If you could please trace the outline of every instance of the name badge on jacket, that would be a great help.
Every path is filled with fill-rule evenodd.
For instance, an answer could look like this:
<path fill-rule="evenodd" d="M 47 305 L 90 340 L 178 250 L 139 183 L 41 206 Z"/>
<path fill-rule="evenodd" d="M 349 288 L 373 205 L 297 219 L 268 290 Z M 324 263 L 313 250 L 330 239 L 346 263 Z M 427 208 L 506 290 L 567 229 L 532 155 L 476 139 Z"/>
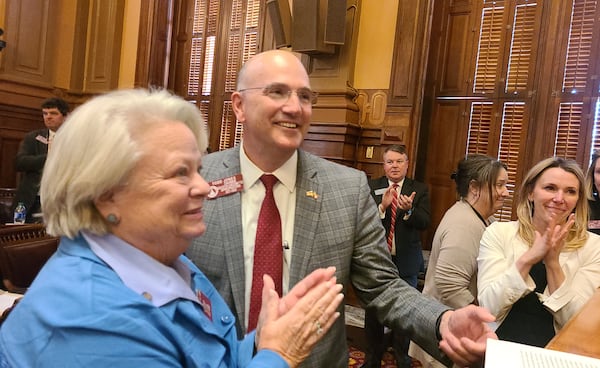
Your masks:
<path fill-rule="evenodd" d="M 387 189 L 388 188 L 379 188 L 381 189 L 376 189 L 374 192 L 375 195 L 383 195 Z"/>
<path fill-rule="evenodd" d="M 243 190 L 243 180 L 241 174 L 237 174 L 232 176 L 221 179 L 219 179 L 209 182 L 210 190 L 209 194 L 207 196 L 208 199 L 213 199 L 228 195 L 239 192 Z"/>
<path fill-rule="evenodd" d="M 47 145 L 48 143 L 48 139 L 45 137 L 41 135 L 38 135 L 34 138 L 37 140 Z"/>

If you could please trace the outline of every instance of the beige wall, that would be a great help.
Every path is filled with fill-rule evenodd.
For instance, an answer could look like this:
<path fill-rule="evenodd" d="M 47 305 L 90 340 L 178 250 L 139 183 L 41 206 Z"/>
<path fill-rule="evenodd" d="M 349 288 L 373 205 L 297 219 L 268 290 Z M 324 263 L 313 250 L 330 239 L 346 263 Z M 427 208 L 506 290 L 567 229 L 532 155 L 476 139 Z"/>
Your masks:
<path fill-rule="evenodd" d="M 135 79 L 135 74 L 137 55 L 139 27 L 140 18 L 141 0 L 126 0 L 125 7 L 124 25 L 123 26 L 124 30 L 123 34 L 121 54 L 121 59 L 119 73 L 119 80 L 118 85 L 119 89 L 130 88 L 134 87 Z"/>
<path fill-rule="evenodd" d="M 0 28 L 3 28 L 4 30 L 5 21 L 5 17 L 6 1 L 4 0 L 0 0 Z"/>
<path fill-rule="evenodd" d="M 77 15 L 77 4 L 78 0 L 59 0 L 56 5 L 61 9 L 56 13 L 59 14 L 60 21 L 56 23 L 60 26 L 57 32 L 59 35 L 57 39 L 60 40 L 59 50 L 56 54 L 56 63 L 59 67 L 56 68 L 54 82 L 56 87 L 68 90 L 70 88 L 73 51 L 75 32 L 75 23 Z"/>
<path fill-rule="evenodd" d="M 389 85 L 392 62 L 393 47 L 398 7 L 398 0 L 363 0 L 361 4 L 361 9 L 357 48 L 357 52 L 354 76 L 354 87 L 358 89 L 388 89 Z"/>

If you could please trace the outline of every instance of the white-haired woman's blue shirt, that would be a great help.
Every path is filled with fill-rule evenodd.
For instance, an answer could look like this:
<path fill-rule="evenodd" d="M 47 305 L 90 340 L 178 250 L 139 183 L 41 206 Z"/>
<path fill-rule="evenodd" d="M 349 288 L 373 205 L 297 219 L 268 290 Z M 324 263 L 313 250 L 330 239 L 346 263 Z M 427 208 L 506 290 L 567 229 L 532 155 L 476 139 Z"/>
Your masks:
<path fill-rule="evenodd" d="M 45 265 L 23 299 L 14 309 L 0 330 L 0 367 L 181 367 L 289 367 L 277 353 L 262 349 L 253 357 L 255 333 L 248 334 L 241 342 L 237 340 L 234 316 L 206 277 L 185 256 L 181 256 L 172 267 L 165 266 L 143 252 L 112 235 L 100 237 L 87 233 L 73 240 L 62 238 L 58 250 Z"/>

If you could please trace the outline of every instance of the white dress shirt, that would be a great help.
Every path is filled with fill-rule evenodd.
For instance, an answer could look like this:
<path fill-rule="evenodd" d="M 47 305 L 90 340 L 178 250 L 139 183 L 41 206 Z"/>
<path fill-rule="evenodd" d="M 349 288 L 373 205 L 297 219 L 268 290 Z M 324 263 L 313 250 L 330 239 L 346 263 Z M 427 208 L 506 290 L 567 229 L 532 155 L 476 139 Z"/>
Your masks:
<path fill-rule="evenodd" d="M 249 305 L 252 283 L 255 239 L 259 213 L 265 194 L 265 187 L 259 179 L 265 173 L 251 162 L 245 153 L 242 145 L 240 149 L 240 164 L 243 181 L 243 190 L 241 196 L 241 205 L 245 277 L 245 326 L 248 326 Z M 295 188 L 298 156 L 297 152 L 279 168 L 271 173 L 277 177 L 279 182 L 275 184 L 273 191 L 276 204 L 280 214 L 282 227 L 283 269 L 282 289 L 285 295 L 289 289 L 289 268 L 293 243 L 296 192 Z"/>

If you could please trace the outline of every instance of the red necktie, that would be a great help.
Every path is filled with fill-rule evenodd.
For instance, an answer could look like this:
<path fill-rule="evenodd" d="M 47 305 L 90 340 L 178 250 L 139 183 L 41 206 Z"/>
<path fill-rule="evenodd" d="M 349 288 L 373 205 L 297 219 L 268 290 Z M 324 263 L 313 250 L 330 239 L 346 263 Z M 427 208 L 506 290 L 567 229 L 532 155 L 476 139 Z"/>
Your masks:
<path fill-rule="evenodd" d="M 391 210 L 391 220 L 390 227 L 387 239 L 388 248 L 391 253 L 392 250 L 392 244 L 394 236 L 395 226 L 397 214 L 398 200 L 398 194 L 397 192 L 398 184 L 394 183 L 392 186 L 393 196 L 390 208 Z"/>
<path fill-rule="evenodd" d="M 273 193 L 273 186 L 279 181 L 274 175 L 268 174 L 263 174 L 260 179 L 263 183 L 266 190 L 265 197 L 261 206 L 258 220 L 255 244 L 253 269 L 248 328 L 248 332 L 254 330 L 257 324 L 262 301 L 262 291 L 263 283 L 262 278 L 264 274 L 268 274 L 273 278 L 277 292 L 281 297 L 282 293 L 283 257 L 282 243 L 281 220 L 280 215 L 276 205 Z"/>

